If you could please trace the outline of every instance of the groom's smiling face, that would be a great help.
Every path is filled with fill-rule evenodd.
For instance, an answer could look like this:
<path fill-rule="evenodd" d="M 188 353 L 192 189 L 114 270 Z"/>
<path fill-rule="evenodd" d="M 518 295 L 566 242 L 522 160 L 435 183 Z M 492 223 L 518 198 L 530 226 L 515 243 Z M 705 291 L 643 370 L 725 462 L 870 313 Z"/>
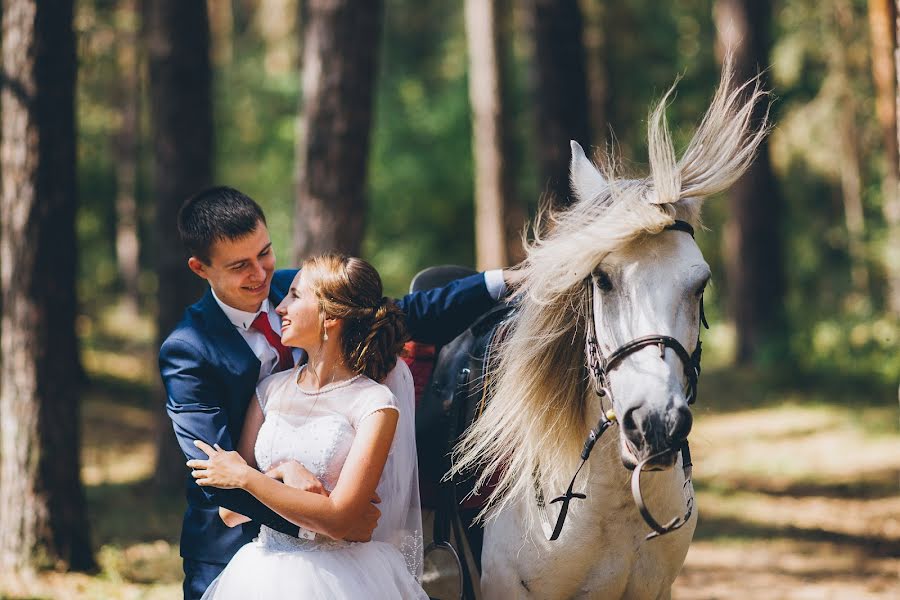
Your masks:
<path fill-rule="evenodd" d="M 275 269 L 275 257 L 270 238 L 266 225 L 260 221 L 255 229 L 244 237 L 215 241 L 210 249 L 210 259 L 208 264 L 193 256 L 189 259 L 189 267 L 199 276 L 207 280 L 219 299 L 230 307 L 249 312 L 257 312 L 262 302 L 267 298 L 273 273 Z"/>

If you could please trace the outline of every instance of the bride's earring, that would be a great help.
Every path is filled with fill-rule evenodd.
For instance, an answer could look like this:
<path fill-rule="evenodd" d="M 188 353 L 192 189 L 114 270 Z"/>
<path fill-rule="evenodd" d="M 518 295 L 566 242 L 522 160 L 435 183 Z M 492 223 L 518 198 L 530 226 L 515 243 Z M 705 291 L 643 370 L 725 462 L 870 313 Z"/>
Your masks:
<path fill-rule="evenodd" d="M 323 332 L 323 338 L 322 336 L 323 341 L 327 341 L 328 340 L 328 336 L 327 331 L 325 320 L 325 316 L 323 313 L 323 320 L 322 324 Z"/>

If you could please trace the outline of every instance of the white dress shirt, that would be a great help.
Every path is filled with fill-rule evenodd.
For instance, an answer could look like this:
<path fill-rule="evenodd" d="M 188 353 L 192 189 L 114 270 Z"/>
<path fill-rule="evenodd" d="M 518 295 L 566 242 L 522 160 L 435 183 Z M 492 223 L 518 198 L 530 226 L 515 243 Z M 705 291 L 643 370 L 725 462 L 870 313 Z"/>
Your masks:
<path fill-rule="evenodd" d="M 213 297 L 228 318 L 244 339 L 261 364 L 257 382 L 272 374 L 278 363 L 279 359 L 278 352 L 271 346 L 263 333 L 250 327 L 260 312 L 265 312 L 276 335 L 280 335 L 281 327 L 281 318 L 277 313 L 269 300 L 265 299 L 257 312 L 249 312 L 237 309 L 227 305 L 218 298 L 214 291 L 212 291 Z M 294 365 L 305 352 L 298 348 L 291 348 Z"/>

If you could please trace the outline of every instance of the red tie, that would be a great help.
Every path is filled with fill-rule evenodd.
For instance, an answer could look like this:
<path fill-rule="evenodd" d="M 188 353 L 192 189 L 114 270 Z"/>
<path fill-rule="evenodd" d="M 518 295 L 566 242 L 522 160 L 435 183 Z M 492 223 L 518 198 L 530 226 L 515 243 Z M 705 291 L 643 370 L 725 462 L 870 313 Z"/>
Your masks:
<path fill-rule="evenodd" d="M 267 312 L 260 312 L 250 326 L 250 328 L 260 332 L 264 335 L 269 344 L 278 354 L 279 360 L 275 368 L 275 372 L 284 370 L 293 366 L 293 358 L 290 348 L 285 347 L 282 343 L 279 335 L 274 332 L 269 321 Z"/>

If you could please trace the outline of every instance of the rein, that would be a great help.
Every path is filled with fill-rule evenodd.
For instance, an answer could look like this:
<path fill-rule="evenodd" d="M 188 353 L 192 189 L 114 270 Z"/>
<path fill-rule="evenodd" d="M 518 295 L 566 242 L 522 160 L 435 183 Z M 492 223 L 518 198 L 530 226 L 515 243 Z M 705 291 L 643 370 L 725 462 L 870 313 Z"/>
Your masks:
<path fill-rule="evenodd" d="M 596 427 L 590 431 L 584 443 L 581 455 L 581 462 L 564 494 L 554 499 L 550 503 L 562 502 L 561 510 L 550 538 L 553 542 L 560 536 L 567 516 L 570 503 L 574 499 L 586 499 L 586 494 L 573 491 L 576 478 L 588 459 L 594 446 L 603 433 L 618 421 L 613 410 L 602 411 L 603 398 L 609 399 L 611 407 L 613 398 L 608 375 L 628 356 L 648 346 L 658 346 L 661 360 L 667 348 L 672 349 L 681 360 L 687 382 L 688 404 L 696 402 L 701 356 L 701 344 L 699 332 L 694 352 L 690 354 L 676 338 L 664 335 L 648 335 L 626 342 L 606 357 L 601 353 L 597 336 L 594 309 L 594 282 L 590 275 L 585 281 L 589 295 L 589 325 L 585 348 L 588 371 L 594 391 L 601 403 L 601 415 Z M 636 505 L 643 519 L 653 531 L 646 536 L 647 540 L 672 532 L 682 527 L 692 515 L 694 504 L 691 485 L 692 465 L 688 442 L 685 438 L 676 446 L 646 457 L 637 464 L 631 478 L 631 490 Z M 683 488 L 686 496 L 686 512 L 682 517 L 676 517 L 662 525 L 652 516 L 643 499 L 640 483 L 640 477 L 646 464 L 655 459 L 674 451 L 681 451 L 685 480 Z M 685 232 L 694 237 L 693 227 L 685 221 L 677 220 L 664 229 Z M 708 329 L 701 295 L 700 306 L 700 323 Z"/>

